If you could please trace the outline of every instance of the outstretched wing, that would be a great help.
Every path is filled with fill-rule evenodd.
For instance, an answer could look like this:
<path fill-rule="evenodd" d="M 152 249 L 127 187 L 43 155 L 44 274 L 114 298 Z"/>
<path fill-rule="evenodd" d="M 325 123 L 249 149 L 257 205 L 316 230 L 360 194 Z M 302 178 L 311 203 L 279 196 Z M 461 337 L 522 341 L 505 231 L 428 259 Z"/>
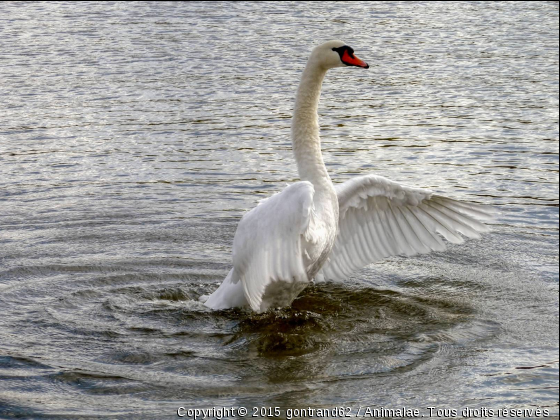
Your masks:
<path fill-rule="evenodd" d="M 235 270 L 242 282 L 246 299 L 254 311 L 260 312 L 267 309 L 263 304 L 263 295 L 266 289 L 271 283 L 279 281 L 285 282 L 283 290 L 289 290 L 291 285 L 299 285 L 308 281 L 303 255 L 303 242 L 309 234 L 310 221 L 312 217 L 314 188 L 310 182 L 303 181 L 292 184 L 281 192 L 260 202 L 258 206 L 246 214 L 240 222 L 234 239 L 233 250 L 233 262 Z"/>
<path fill-rule="evenodd" d="M 460 234 L 470 238 L 479 238 L 480 234 L 490 229 L 481 222 L 493 219 L 494 211 L 490 208 L 480 205 L 463 202 L 436 195 L 428 190 L 406 187 L 382 177 L 373 175 L 367 175 L 352 179 L 336 187 L 339 203 L 339 230 L 334 247 L 327 261 L 318 274 L 326 279 L 341 279 L 349 276 L 352 272 L 369 264 L 390 256 L 403 254 L 409 256 L 419 253 L 445 250 L 446 246 L 440 236 L 453 243 L 460 243 L 464 241 Z"/>

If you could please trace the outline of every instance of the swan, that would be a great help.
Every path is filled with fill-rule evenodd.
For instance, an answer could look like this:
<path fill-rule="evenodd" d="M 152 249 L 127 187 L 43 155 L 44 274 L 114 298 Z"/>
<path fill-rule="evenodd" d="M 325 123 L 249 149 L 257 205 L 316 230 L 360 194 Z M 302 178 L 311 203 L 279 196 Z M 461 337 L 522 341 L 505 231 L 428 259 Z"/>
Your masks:
<path fill-rule="evenodd" d="M 208 308 L 217 309 L 247 306 L 256 312 L 288 306 L 312 280 L 341 280 L 358 269 L 387 257 L 397 255 L 410 255 L 446 250 L 442 237 L 452 243 L 463 243 L 461 234 L 469 238 L 478 238 L 490 229 L 481 222 L 493 219 L 493 210 L 482 205 L 466 203 L 434 194 L 428 190 L 404 186 L 378 175 L 359 176 L 336 186 L 332 183 L 322 158 L 317 110 L 323 79 L 329 69 L 339 67 L 369 68 L 368 64 L 356 56 L 353 49 L 340 40 L 327 42 L 314 48 L 302 75 L 297 94 L 291 129 L 294 156 L 301 181 L 288 186 L 283 191 L 261 201 L 257 206 L 242 217 L 233 240 L 233 267 L 223 282 L 213 294 L 200 298 Z"/>

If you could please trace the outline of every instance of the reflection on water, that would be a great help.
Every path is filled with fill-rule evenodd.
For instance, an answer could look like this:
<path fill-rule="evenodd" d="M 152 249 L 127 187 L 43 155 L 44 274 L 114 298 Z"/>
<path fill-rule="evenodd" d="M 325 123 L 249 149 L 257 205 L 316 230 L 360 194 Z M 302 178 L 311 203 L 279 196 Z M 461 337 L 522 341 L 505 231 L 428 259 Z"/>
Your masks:
<path fill-rule="evenodd" d="M 191 3 L 1 3 L 0 71 L 3 118 L 0 137 L 0 418 L 156 418 L 175 414 L 178 407 L 271 406 L 290 408 L 349 406 L 406 407 L 545 407 L 558 415 L 558 4 L 553 2 L 499 3 L 378 3 L 210 4 Z M 240 309 L 211 312 L 197 301 L 216 288 L 230 268 L 232 239 L 241 214 L 297 178 L 290 145 L 289 128 L 295 88 L 312 45 L 333 38 L 345 39 L 372 66 L 368 72 L 333 70 L 326 79 L 319 109 L 325 161 L 335 183 L 369 172 L 459 198 L 497 205 L 502 212 L 492 234 L 440 253 L 410 258 L 393 258 L 365 269 L 342 283 L 318 283 L 308 287 L 290 308 L 257 315 Z"/>

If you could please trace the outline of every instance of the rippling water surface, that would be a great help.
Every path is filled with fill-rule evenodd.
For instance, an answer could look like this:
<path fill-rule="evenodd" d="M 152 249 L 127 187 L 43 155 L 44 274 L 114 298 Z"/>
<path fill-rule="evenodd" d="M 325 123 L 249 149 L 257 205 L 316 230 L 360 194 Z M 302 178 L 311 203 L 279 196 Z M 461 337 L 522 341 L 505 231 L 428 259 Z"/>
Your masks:
<path fill-rule="evenodd" d="M 0 3 L 0 8 L 0 327 L 0 418 L 176 418 L 177 407 L 270 406 L 289 408 L 350 406 L 354 414 L 359 406 L 427 408 L 545 408 L 558 415 L 558 2 L 381 3 Z M 366 268 L 342 283 L 321 283 L 308 288 L 289 309 L 258 315 L 239 310 L 210 312 L 197 299 L 215 289 L 230 269 L 232 239 L 240 216 L 262 199 L 298 178 L 290 147 L 289 126 L 296 86 L 310 50 L 320 41 L 342 38 L 372 67 L 367 71 L 339 68 L 327 74 L 319 112 L 325 161 L 335 183 L 368 172 L 458 198 L 497 205 L 501 213 L 491 234 L 441 253 L 411 258 L 396 257 Z"/>

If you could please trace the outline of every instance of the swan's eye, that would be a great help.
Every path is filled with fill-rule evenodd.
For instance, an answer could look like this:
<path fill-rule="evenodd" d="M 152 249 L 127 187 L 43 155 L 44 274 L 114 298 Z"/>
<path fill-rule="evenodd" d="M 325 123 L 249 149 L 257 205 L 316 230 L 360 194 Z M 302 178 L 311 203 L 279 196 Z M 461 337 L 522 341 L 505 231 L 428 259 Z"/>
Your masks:
<path fill-rule="evenodd" d="M 363 61 L 354 55 L 354 50 L 350 47 L 345 45 L 337 48 L 332 48 L 332 50 L 337 52 L 342 62 L 346 65 L 351 66 L 355 66 L 365 68 L 369 68 L 369 66 Z"/>
<path fill-rule="evenodd" d="M 345 52 L 352 58 L 354 58 L 354 49 L 346 45 L 344 45 L 344 46 L 332 48 L 332 50 L 338 53 L 341 58 L 344 56 Z"/>

